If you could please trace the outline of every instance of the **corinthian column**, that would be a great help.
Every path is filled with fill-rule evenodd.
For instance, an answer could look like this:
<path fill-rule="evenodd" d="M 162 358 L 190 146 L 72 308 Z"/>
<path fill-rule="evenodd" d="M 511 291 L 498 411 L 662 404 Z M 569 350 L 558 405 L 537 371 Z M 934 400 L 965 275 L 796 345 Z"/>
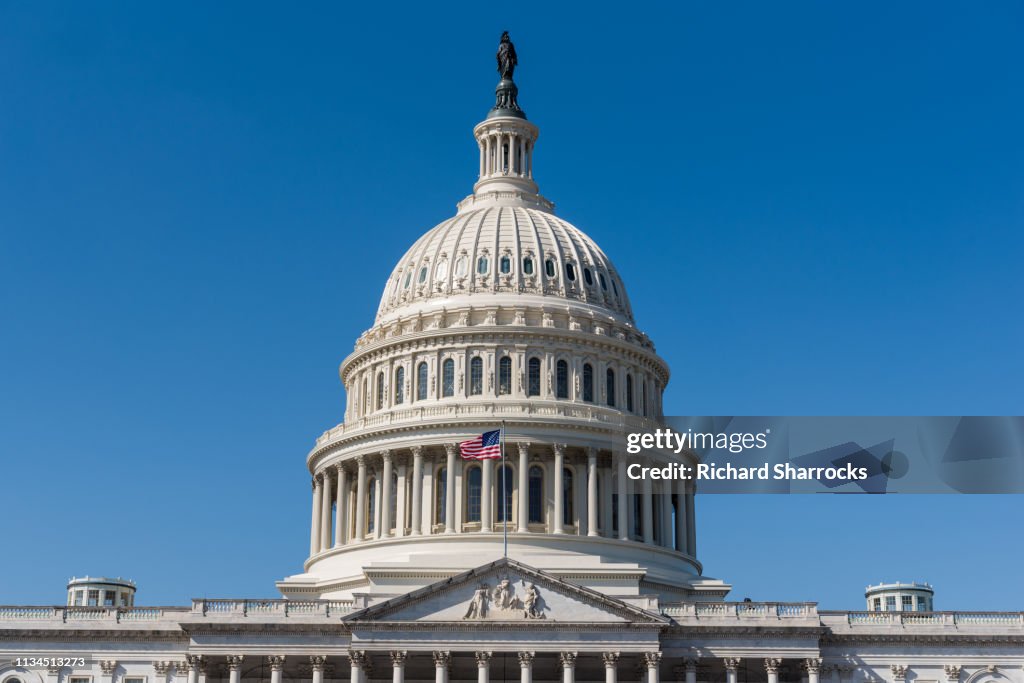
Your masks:
<path fill-rule="evenodd" d="M 457 444 L 451 443 L 445 445 L 447 459 L 446 464 L 445 519 L 445 533 L 455 533 L 455 471 Z"/>
<path fill-rule="evenodd" d="M 617 664 L 620 656 L 618 652 L 604 652 L 602 656 L 605 669 L 605 683 L 617 683 Z"/>
<path fill-rule="evenodd" d="M 521 442 L 517 444 L 519 454 L 518 481 L 518 518 L 517 531 L 522 533 L 528 532 L 529 517 L 529 476 L 528 472 L 529 468 L 529 448 L 530 444 L 525 442 Z"/>
<path fill-rule="evenodd" d="M 779 679 L 778 674 L 781 660 L 777 658 L 767 658 L 764 660 L 767 676 L 767 683 L 779 683 Z"/>
<path fill-rule="evenodd" d="M 627 497 L 627 464 L 624 454 L 615 454 L 615 458 L 618 470 L 617 475 L 617 499 L 618 532 L 620 540 L 630 540 L 628 504 Z"/>
<path fill-rule="evenodd" d="M 325 469 L 322 475 L 323 479 L 322 495 L 321 516 L 320 547 L 321 551 L 329 550 L 331 543 L 331 506 L 332 490 L 331 479 L 329 471 Z"/>
<path fill-rule="evenodd" d="M 381 538 L 386 538 L 390 533 L 392 524 L 391 513 L 391 499 L 393 472 L 393 462 L 392 455 L 390 450 L 382 450 L 381 454 L 383 461 L 383 473 L 381 479 L 381 506 L 380 515 L 381 523 L 378 531 L 377 536 Z"/>
<path fill-rule="evenodd" d="M 155 683 L 166 683 L 168 674 L 170 671 L 172 665 L 172 661 L 154 661 L 153 665 L 155 677 L 154 679 Z M 52 683 L 59 683 L 59 675 L 56 680 Z"/>
<path fill-rule="evenodd" d="M 357 488 L 355 506 L 355 530 L 353 542 L 361 542 L 364 540 L 366 532 L 367 483 L 367 469 L 366 460 L 364 455 L 357 455 Z"/>
<path fill-rule="evenodd" d="M 282 683 L 282 677 L 283 665 L 286 657 L 282 655 L 272 655 L 267 657 L 267 662 L 270 668 L 271 674 L 270 683 Z"/>
<path fill-rule="evenodd" d="M 226 659 L 229 670 L 229 683 L 240 683 L 240 667 L 245 657 L 241 655 L 227 655 Z"/>
<path fill-rule="evenodd" d="M 391 651 L 390 654 L 393 666 L 392 683 L 404 683 L 406 652 L 404 651 Z"/>
<path fill-rule="evenodd" d="M 451 656 L 449 651 L 434 651 L 433 656 L 435 667 L 435 683 L 448 683 L 449 675 L 448 671 L 451 661 Z"/>
<path fill-rule="evenodd" d="M 642 508 L 643 540 L 645 544 L 653 544 L 653 499 L 652 482 L 650 478 L 646 477 L 641 480 L 642 488 Z"/>
<path fill-rule="evenodd" d="M 532 683 L 532 662 L 534 658 L 534 653 L 521 651 L 517 653 L 521 669 L 520 683 Z"/>
<path fill-rule="evenodd" d="M 314 555 L 320 550 L 321 513 L 322 498 L 321 489 L 321 479 L 318 475 L 314 475 L 312 481 L 313 492 L 312 511 L 311 533 L 310 546 L 310 556 Z"/>
<path fill-rule="evenodd" d="M 737 673 L 740 662 L 740 658 L 725 658 L 723 662 L 726 673 L 726 683 L 737 683 Z"/>
<path fill-rule="evenodd" d="M 326 656 L 315 655 L 317 656 L 309 656 L 312 670 L 312 683 L 323 683 L 324 677 L 324 672 L 326 661 Z"/>
<path fill-rule="evenodd" d="M 688 553 L 687 542 L 687 525 L 686 502 L 686 480 L 681 478 L 675 480 L 676 498 L 675 538 L 676 550 L 682 553 Z"/>
<path fill-rule="evenodd" d="M 345 541 L 346 516 L 348 488 L 347 473 L 346 469 L 340 464 L 337 467 L 337 485 L 335 503 L 335 513 L 334 546 L 341 546 Z"/>
<path fill-rule="evenodd" d="M 564 530 L 563 526 L 564 520 L 564 483 L 563 479 L 564 475 L 564 456 L 565 444 L 553 444 L 554 458 L 554 511 L 552 523 L 552 532 L 556 534 L 563 534 Z"/>
<path fill-rule="evenodd" d="M 348 656 L 350 663 L 350 683 L 365 683 L 366 679 L 366 671 L 367 657 L 364 651 L 348 650 Z"/>
<path fill-rule="evenodd" d="M 819 658 L 810 658 L 806 660 L 806 665 L 808 676 L 808 683 L 819 683 L 820 677 L 820 668 L 823 661 Z"/>
<path fill-rule="evenodd" d="M 598 483 L 597 450 L 591 446 L 587 451 L 588 469 L 587 506 L 588 514 L 588 536 L 598 536 Z"/>
<path fill-rule="evenodd" d="M 562 669 L 562 683 L 574 683 L 575 679 L 575 663 L 577 656 L 577 652 L 560 652 L 560 661 Z"/>
<path fill-rule="evenodd" d="M 644 652 L 644 661 L 647 668 L 647 683 L 659 683 L 659 665 L 661 660 L 662 654 L 661 652 Z"/>
<path fill-rule="evenodd" d="M 413 446 L 411 450 L 413 454 L 412 495 L 412 518 L 411 525 L 412 529 L 411 534 L 415 536 L 422 534 L 422 515 L 423 475 L 423 446 Z"/>
<path fill-rule="evenodd" d="M 490 652 L 478 651 L 475 654 L 478 670 L 478 683 L 489 683 L 489 666 L 492 653 Z"/>

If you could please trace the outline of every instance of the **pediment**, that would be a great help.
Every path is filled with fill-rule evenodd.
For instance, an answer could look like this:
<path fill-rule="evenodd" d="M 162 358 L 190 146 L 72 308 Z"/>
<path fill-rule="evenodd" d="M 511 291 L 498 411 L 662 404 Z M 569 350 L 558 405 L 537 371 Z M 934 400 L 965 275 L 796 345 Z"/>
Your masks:
<path fill-rule="evenodd" d="M 651 613 L 619 600 L 568 582 L 513 560 L 502 559 L 351 614 L 343 619 L 351 623 L 394 622 L 482 624 L 508 622 L 535 623 L 561 622 L 580 623 L 669 623 L 665 617 Z"/>

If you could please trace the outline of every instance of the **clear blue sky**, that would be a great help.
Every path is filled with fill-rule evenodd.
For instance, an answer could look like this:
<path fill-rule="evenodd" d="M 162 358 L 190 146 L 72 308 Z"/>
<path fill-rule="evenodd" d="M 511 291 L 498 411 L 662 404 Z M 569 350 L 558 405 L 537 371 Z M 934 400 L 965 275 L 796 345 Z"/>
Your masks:
<path fill-rule="evenodd" d="M 272 596 L 274 580 L 299 570 L 308 550 L 309 482 L 303 459 L 315 436 L 341 420 L 344 398 L 336 367 L 372 320 L 386 276 L 409 243 L 452 212 L 474 181 L 478 158 L 470 130 L 493 103 L 495 46 L 502 29 L 510 30 L 520 55 L 520 102 L 542 130 L 535 165 L 542 191 L 610 254 L 627 283 L 637 318 L 674 370 L 665 405 L 673 414 L 1021 414 L 1022 392 L 1024 212 L 1024 8 L 1017 2 L 568 4 L 564 3 L 333 3 L 301 8 L 259 3 L 37 3 L 0 5 L 0 455 L 3 498 L 0 603 L 59 603 L 70 574 L 126 575 L 139 581 L 141 603 L 179 603 L 193 596 Z M 882 580 L 929 580 L 938 586 L 938 608 L 1024 609 L 1019 534 L 1024 502 L 1020 496 L 810 497 L 719 496 L 698 500 L 699 550 L 708 574 L 734 582 L 736 599 L 818 600 L 826 608 L 860 608 L 864 585 Z"/>

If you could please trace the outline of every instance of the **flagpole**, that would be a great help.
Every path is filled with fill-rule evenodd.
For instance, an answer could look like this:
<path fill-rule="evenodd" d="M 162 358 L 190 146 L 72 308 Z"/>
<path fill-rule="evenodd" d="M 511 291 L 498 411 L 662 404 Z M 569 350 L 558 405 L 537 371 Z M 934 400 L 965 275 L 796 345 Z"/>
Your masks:
<path fill-rule="evenodd" d="M 502 419 L 500 435 L 501 449 L 501 460 L 502 464 L 501 469 L 502 507 L 503 526 L 504 554 L 506 560 L 508 557 L 508 540 L 509 510 L 507 506 L 507 488 L 505 480 L 506 475 L 505 458 L 505 421 Z"/>

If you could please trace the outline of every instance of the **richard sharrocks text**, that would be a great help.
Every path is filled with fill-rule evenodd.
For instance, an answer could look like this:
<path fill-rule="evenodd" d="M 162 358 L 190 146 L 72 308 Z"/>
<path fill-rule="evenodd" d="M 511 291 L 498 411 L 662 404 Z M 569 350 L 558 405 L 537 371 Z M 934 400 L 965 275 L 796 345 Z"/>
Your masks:
<path fill-rule="evenodd" d="M 730 464 L 720 466 L 713 463 L 701 463 L 694 465 L 675 463 L 654 467 L 633 463 L 628 466 L 627 471 L 628 478 L 636 480 L 647 479 L 741 480 L 818 480 L 841 481 L 860 481 L 868 478 L 868 470 L 863 467 L 855 467 L 850 463 L 837 467 L 796 467 L 788 463 L 780 463 L 772 465 L 768 463 L 758 466 L 737 466 Z"/>

